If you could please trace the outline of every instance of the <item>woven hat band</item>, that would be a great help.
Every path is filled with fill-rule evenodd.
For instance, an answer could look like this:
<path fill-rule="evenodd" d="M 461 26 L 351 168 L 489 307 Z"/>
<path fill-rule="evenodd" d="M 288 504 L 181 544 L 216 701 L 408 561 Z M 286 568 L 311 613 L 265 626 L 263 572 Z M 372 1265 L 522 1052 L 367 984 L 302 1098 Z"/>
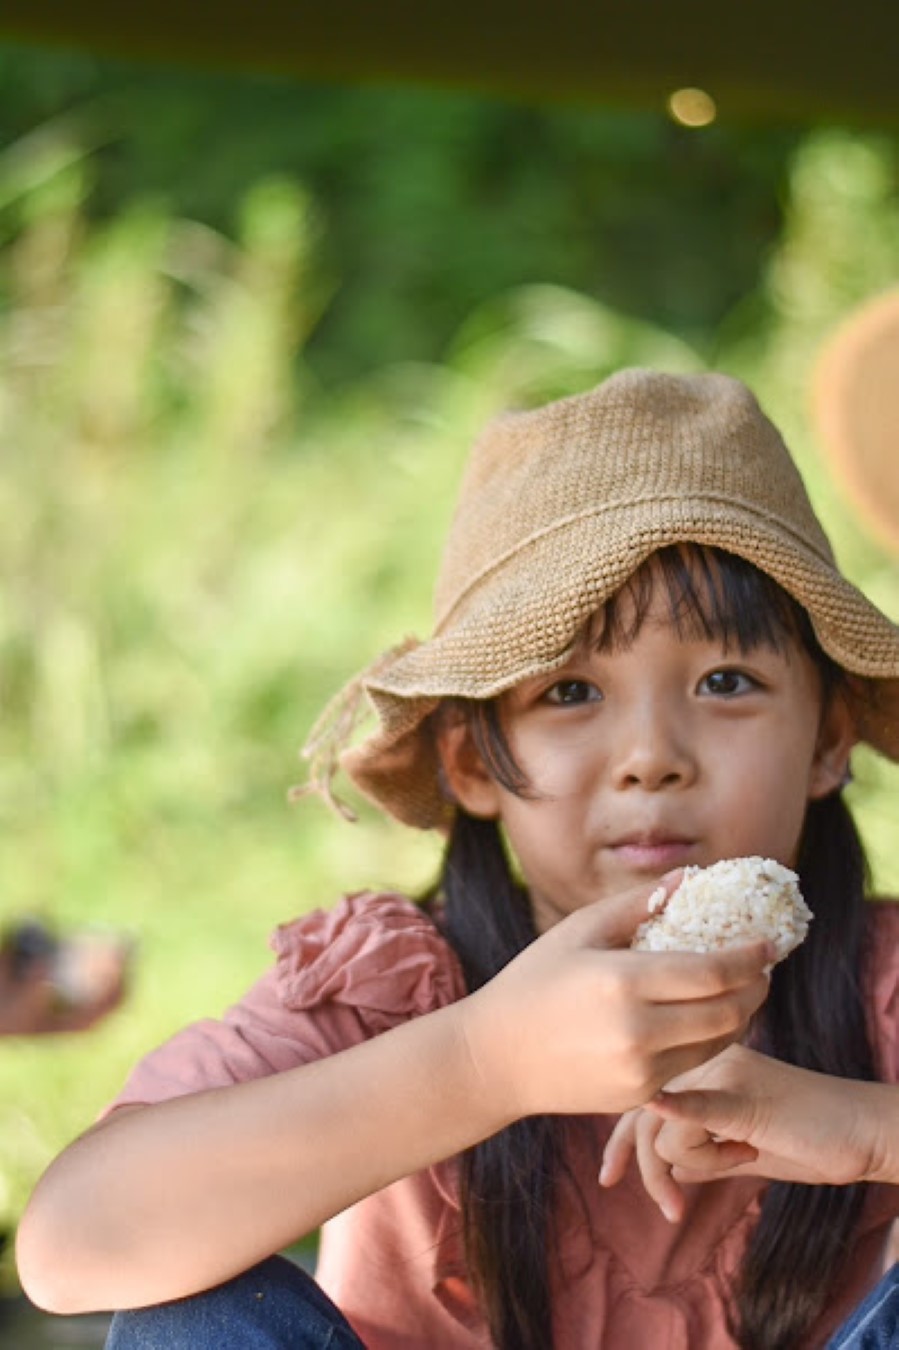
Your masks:
<path fill-rule="evenodd" d="M 647 528 L 651 528 L 656 506 L 693 500 L 719 501 L 729 508 L 742 502 L 755 515 L 778 521 L 809 548 L 832 562 L 831 550 L 780 435 L 745 386 L 725 376 L 678 377 L 626 370 L 587 394 L 563 400 L 535 412 L 507 414 L 494 420 L 474 446 L 447 541 L 435 596 L 436 630 L 446 627 L 464 594 L 504 558 L 516 554 L 525 542 L 584 514 L 603 509 L 610 521 L 636 503 L 644 503 Z"/>

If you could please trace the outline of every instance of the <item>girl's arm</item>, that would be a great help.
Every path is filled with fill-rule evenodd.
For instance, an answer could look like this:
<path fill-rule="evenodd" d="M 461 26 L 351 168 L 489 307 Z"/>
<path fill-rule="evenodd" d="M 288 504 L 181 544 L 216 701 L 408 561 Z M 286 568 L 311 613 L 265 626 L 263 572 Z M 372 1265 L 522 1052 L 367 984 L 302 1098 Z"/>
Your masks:
<path fill-rule="evenodd" d="M 462 1150 L 507 1123 L 497 1100 L 472 1093 L 469 1055 L 456 1006 L 430 1014 L 319 1062 L 253 1081 L 116 1112 L 71 1145 L 48 1169 L 35 1191 L 18 1231 L 17 1252 L 22 1286 L 36 1303 L 58 1313 L 140 1306 L 179 1297 L 219 1283 L 315 1229 L 323 1220 L 402 1176 Z"/>
<path fill-rule="evenodd" d="M 115 1114 L 66 1149 L 40 1181 L 19 1229 L 18 1254 L 22 1285 L 37 1303 L 59 1313 L 145 1305 L 186 1295 L 221 1282 L 295 1240 L 366 1195 L 474 1145 L 523 1115 L 539 1112 L 617 1112 L 649 1099 L 672 1076 L 693 1068 L 739 1035 L 768 990 L 763 968 L 771 955 L 763 943 L 704 956 L 620 951 L 646 912 L 647 888 L 576 913 L 542 936 L 477 993 L 318 1062 L 260 1079 Z"/>
<path fill-rule="evenodd" d="M 756 1175 L 776 1180 L 842 1185 L 866 1180 L 899 1184 L 899 1086 L 843 1079 L 801 1069 L 734 1044 L 717 1057 L 673 1081 L 647 1105 L 622 1115 L 607 1145 L 600 1180 L 606 1186 L 621 1180 L 631 1156 L 635 1153 L 646 1188 L 669 1219 L 676 1222 L 683 1213 L 682 1183 L 709 1181 L 737 1175 Z"/>

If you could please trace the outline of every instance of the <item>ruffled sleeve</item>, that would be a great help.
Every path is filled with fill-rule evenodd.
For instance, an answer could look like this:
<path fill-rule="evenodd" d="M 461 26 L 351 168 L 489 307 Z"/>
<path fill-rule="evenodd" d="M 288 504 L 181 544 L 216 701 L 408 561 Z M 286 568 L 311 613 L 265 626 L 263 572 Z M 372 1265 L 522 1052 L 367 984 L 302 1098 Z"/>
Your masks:
<path fill-rule="evenodd" d="M 892 900 L 870 901 L 869 910 L 869 982 L 870 1029 L 880 1075 L 885 1082 L 899 1083 L 899 902 Z"/>
<path fill-rule="evenodd" d="M 457 960 L 429 918 L 404 896 L 364 892 L 346 897 L 335 910 L 318 912 L 277 929 L 270 943 L 278 956 L 277 978 L 280 997 L 285 1007 L 298 1012 L 329 1002 L 357 1008 L 372 1032 L 452 1003 L 466 991 Z"/>
<path fill-rule="evenodd" d="M 307 1064 L 359 1043 L 412 1018 L 450 1004 L 465 994 L 464 978 L 455 955 L 424 911 L 401 895 L 366 892 L 345 897 L 332 911 L 320 910 L 278 928 L 270 941 L 277 957 L 275 966 L 219 1019 L 205 1019 L 182 1030 L 139 1062 L 121 1093 L 102 1114 L 126 1104 L 149 1104 L 193 1092 L 246 1081 Z"/>

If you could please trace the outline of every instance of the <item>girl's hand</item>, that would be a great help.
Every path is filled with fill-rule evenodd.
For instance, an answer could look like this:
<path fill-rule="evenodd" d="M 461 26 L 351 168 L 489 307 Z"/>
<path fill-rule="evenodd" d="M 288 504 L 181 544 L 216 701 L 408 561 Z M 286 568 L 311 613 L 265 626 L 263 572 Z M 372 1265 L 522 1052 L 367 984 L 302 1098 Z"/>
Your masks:
<path fill-rule="evenodd" d="M 885 1085 L 840 1079 L 801 1069 L 735 1044 L 714 1059 L 670 1082 L 643 1110 L 627 1112 L 617 1124 L 606 1147 L 600 1178 L 602 1185 L 612 1185 L 622 1178 L 631 1156 L 635 1153 L 645 1186 L 667 1217 L 675 1222 L 683 1213 L 682 1183 L 708 1181 L 735 1175 L 753 1175 L 808 1184 L 847 1184 L 879 1176 L 885 1147 L 877 1132 L 884 1117 L 881 1100 Z"/>
<path fill-rule="evenodd" d="M 758 1150 L 744 1142 L 715 1138 L 705 1126 L 687 1121 L 667 1121 L 652 1110 L 651 1104 L 646 1107 L 637 1107 L 623 1114 L 617 1122 L 605 1147 L 599 1178 L 601 1186 L 610 1187 L 622 1179 L 632 1156 L 636 1157 L 645 1189 L 669 1221 L 675 1224 L 684 1216 L 684 1197 L 680 1182 L 720 1179 L 724 1176 L 755 1171 L 750 1165 L 758 1158 Z"/>
<path fill-rule="evenodd" d="M 757 1172 L 753 1165 L 760 1152 L 748 1143 L 715 1137 L 704 1126 L 681 1120 L 662 1120 L 649 1103 L 648 1107 L 636 1107 L 622 1115 L 606 1144 L 599 1173 L 599 1184 L 609 1188 L 622 1179 L 635 1153 L 644 1187 L 671 1224 L 683 1219 L 684 1197 L 679 1183 L 686 1181 L 716 1181 L 725 1176 Z"/>
<path fill-rule="evenodd" d="M 648 1100 L 671 1078 L 701 1064 L 743 1034 L 748 1021 L 767 995 L 768 981 L 763 968 L 772 958 L 766 942 L 704 954 L 634 952 L 627 949 L 638 924 L 646 918 L 648 898 L 654 888 L 646 885 L 616 898 L 603 900 L 570 915 L 536 940 L 486 985 L 457 1006 L 478 1082 L 511 1120 L 535 1113 L 617 1113 Z M 679 873 L 666 880 L 669 894 L 677 887 Z"/>

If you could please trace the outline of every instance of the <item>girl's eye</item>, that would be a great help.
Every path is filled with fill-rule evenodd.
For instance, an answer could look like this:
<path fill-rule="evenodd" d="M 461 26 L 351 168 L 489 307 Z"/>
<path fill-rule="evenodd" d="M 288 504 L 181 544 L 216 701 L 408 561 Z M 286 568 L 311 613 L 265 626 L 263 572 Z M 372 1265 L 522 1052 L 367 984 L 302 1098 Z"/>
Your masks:
<path fill-rule="evenodd" d="M 599 700 L 602 696 L 599 690 L 587 681 L 572 679 L 557 682 L 547 690 L 544 696 L 545 700 L 552 704 L 570 706 Z"/>
<path fill-rule="evenodd" d="M 700 683 L 700 691 L 714 695 L 727 697 L 743 694 L 750 692 L 758 687 L 757 682 L 750 676 L 741 671 L 734 669 L 723 669 L 710 672 Z"/>

